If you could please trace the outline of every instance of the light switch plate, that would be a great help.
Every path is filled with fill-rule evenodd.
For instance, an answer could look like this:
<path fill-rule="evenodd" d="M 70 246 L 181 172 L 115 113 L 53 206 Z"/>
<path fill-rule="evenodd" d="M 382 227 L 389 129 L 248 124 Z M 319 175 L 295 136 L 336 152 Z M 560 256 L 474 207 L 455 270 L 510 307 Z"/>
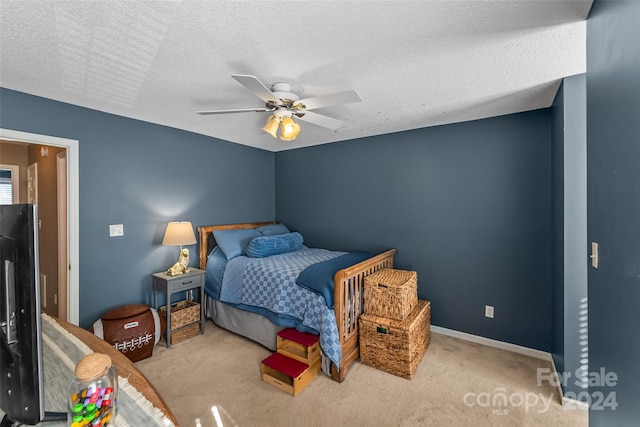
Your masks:
<path fill-rule="evenodd" d="M 124 234 L 124 229 L 123 224 L 116 224 L 114 225 L 110 225 L 109 228 L 109 236 L 112 237 L 123 236 Z"/>
<path fill-rule="evenodd" d="M 494 307 L 492 306 L 486 305 L 485 308 L 485 317 L 492 318 L 494 318 Z"/>

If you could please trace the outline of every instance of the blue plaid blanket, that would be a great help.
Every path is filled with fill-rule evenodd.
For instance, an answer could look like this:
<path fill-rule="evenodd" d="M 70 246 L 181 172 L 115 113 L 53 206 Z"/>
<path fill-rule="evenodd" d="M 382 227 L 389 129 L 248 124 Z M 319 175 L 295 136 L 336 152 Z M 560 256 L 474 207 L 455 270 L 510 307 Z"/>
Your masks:
<path fill-rule="evenodd" d="M 319 249 L 304 248 L 297 251 L 263 258 L 250 258 L 242 256 L 234 258 L 227 263 L 220 293 L 220 301 L 262 308 L 275 313 L 288 315 L 298 319 L 303 327 L 319 334 L 320 344 L 323 353 L 338 367 L 341 359 L 341 349 L 334 310 L 328 307 L 326 300 L 322 295 L 296 284 L 297 276 L 308 266 L 344 255 L 346 253 Z"/>

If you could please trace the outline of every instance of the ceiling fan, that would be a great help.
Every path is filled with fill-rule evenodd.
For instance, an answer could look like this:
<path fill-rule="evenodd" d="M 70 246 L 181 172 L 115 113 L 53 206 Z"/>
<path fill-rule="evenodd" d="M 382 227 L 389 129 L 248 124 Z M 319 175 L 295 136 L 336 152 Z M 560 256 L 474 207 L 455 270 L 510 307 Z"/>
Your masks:
<path fill-rule="evenodd" d="M 301 99 L 292 91 L 292 84 L 284 82 L 278 82 L 273 84 L 270 91 L 256 76 L 232 74 L 233 78 L 265 102 L 265 106 L 254 108 L 198 111 L 198 114 L 205 115 L 250 112 L 267 112 L 271 113 L 263 130 L 276 138 L 279 126 L 281 130 L 280 139 L 287 141 L 294 140 L 300 132 L 300 126 L 292 120 L 293 116 L 303 121 L 334 130 L 343 124 L 343 121 L 326 116 L 310 111 L 316 109 L 342 104 L 361 102 L 362 100 L 355 91 L 347 91 Z"/>

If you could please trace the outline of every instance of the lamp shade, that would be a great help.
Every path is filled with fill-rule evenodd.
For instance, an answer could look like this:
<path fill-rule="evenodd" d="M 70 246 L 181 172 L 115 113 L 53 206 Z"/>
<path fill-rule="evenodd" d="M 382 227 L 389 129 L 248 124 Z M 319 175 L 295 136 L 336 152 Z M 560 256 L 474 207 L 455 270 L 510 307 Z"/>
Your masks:
<path fill-rule="evenodd" d="M 191 222 L 169 222 L 167 226 L 163 240 L 162 245 L 176 246 L 196 244 L 196 239 Z"/>

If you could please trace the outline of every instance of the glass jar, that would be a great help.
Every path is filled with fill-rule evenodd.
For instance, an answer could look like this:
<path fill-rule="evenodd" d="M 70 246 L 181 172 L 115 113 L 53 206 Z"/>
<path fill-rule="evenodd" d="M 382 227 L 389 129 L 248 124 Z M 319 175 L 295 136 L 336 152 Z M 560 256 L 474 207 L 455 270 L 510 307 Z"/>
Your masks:
<path fill-rule="evenodd" d="M 75 377 L 68 389 L 68 424 L 72 427 L 106 426 L 113 425 L 113 421 L 116 415 L 117 398 L 118 392 L 117 371 L 109 356 L 99 353 L 92 353 L 82 358 L 77 364 L 75 370 Z"/>

